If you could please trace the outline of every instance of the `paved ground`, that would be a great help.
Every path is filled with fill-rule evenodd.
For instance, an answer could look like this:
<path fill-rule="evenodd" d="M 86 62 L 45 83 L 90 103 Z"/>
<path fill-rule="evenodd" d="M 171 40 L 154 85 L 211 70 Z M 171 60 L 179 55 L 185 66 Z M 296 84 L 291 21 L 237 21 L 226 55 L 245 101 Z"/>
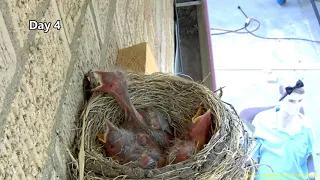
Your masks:
<path fill-rule="evenodd" d="M 225 86 L 223 99 L 233 104 L 239 112 L 243 109 L 249 107 L 276 105 L 279 97 L 278 88 L 283 79 L 300 78 L 305 82 L 307 93 L 305 102 L 306 116 L 312 121 L 319 143 L 320 133 L 320 122 L 318 116 L 318 103 L 320 99 L 320 87 L 318 84 L 320 76 L 320 69 L 306 70 L 273 70 L 271 74 L 266 73 L 261 69 L 276 69 L 280 63 L 285 66 L 291 65 L 295 68 L 305 66 L 316 68 L 320 66 L 320 44 L 311 43 L 299 41 L 269 40 L 259 39 L 249 35 L 227 34 L 229 35 L 212 36 L 213 50 L 217 80 L 217 86 Z M 245 17 L 236 7 L 240 5 L 248 16 L 257 19 L 261 22 L 261 27 L 255 34 L 270 37 L 296 37 L 320 40 L 320 27 L 318 23 L 309 0 L 288 0 L 284 6 L 279 6 L 275 0 L 271 1 L 259 0 L 231 0 L 227 1 L 208 1 L 209 7 L 210 24 L 211 28 L 235 29 L 241 28 L 245 21 Z M 320 157 L 315 155 L 316 167 L 320 173 Z M 279 79 L 274 83 L 267 83 L 267 79 Z M 316 143 L 316 153 L 320 152 L 320 144 Z M 320 11 L 320 3 L 316 2 L 316 3 Z M 236 69 L 240 70 L 228 70 L 227 68 Z"/>

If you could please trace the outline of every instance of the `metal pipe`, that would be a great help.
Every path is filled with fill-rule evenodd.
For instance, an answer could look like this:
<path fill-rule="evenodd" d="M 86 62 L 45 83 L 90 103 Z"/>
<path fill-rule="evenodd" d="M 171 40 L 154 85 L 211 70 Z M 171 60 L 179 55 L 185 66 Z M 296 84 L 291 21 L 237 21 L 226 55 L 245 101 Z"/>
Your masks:
<path fill-rule="evenodd" d="M 178 10 L 176 4 L 176 0 L 174 0 L 174 15 L 176 19 L 175 20 L 175 27 L 176 33 L 175 31 L 176 39 L 176 47 L 175 64 L 175 72 L 173 73 L 182 74 L 184 73 L 184 71 L 182 59 L 181 49 L 180 40 L 180 33 L 179 28 L 180 30 L 179 23 Z"/>
<path fill-rule="evenodd" d="M 203 0 L 204 13 L 206 29 L 207 39 L 209 51 L 210 65 L 211 65 L 210 70 L 211 68 L 212 85 L 212 89 L 213 91 L 217 90 L 216 87 L 216 79 L 215 74 L 214 61 L 212 49 L 212 45 L 211 36 L 209 20 L 207 0 Z"/>
<path fill-rule="evenodd" d="M 320 26 L 320 17 L 317 7 L 315 3 L 315 0 L 310 0 L 311 3 L 316 16 L 319 24 Z"/>

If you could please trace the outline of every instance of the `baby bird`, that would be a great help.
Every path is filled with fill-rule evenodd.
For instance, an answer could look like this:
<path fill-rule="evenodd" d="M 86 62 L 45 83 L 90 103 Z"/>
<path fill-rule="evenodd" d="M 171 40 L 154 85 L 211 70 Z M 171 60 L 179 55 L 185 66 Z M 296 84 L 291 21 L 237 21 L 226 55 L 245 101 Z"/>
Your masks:
<path fill-rule="evenodd" d="M 162 155 L 162 149 L 153 141 L 145 134 L 141 133 L 134 133 L 117 127 L 110 122 L 111 121 L 106 120 L 106 132 L 103 134 L 97 134 L 98 141 L 103 145 L 106 151 L 108 156 L 117 161 L 121 164 L 129 163 L 130 166 L 134 167 L 138 167 L 142 168 L 147 169 L 155 168 L 164 166 L 165 159 Z"/>
<path fill-rule="evenodd" d="M 126 163 L 129 156 L 134 149 L 132 148 L 138 148 L 134 146 L 133 145 L 135 140 L 132 132 L 124 130 L 125 129 L 120 129 L 112 124 L 109 120 L 106 120 L 106 132 L 103 134 L 97 134 L 97 137 L 100 142 L 104 147 L 107 153 L 107 155 L 115 160 L 117 160 L 121 163 Z"/>
<path fill-rule="evenodd" d="M 203 115 L 197 117 L 196 115 L 193 119 L 193 123 L 189 125 L 188 130 L 189 139 L 197 143 L 197 151 L 199 151 L 202 149 L 203 149 L 205 143 L 206 143 L 211 127 L 212 124 L 211 119 L 211 112 L 209 108 Z"/>
<path fill-rule="evenodd" d="M 205 143 L 206 143 L 209 133 L 211 125 L 211 111 L 209 110 L 204 114 L 200 116 L 199 115 L 201 111 L 201 107 L 193 119 L 193 123 L 189 125 L 188 130 L 188 137 L 184 140 L 177 139 L 174 141 L 174 145 L 168 149 L 167 154 L 167 164 L 173 164 L 178 163 L 184 161 L 189 158 L 194 154 L 203 149 Z"/>
<path fill-rule="evenodd" d="M 166 164 L 175 164 L 184 161 L 190 157 L 195 153 L 196 149 L 196 145 L 193 141 L 187 140 L 183 140 L 177 139 L 173 142 L 173 146 L 170 147 L 167 152 L 168 153 L 167 155 Z"/>
<path fill-rule="evenodd" d="M 170 136 L 170 128 L 168 123 L 164 119 L 159 116 L 159 112 L 154 109 L 149 113 L 155 113 L 157 116 L 150 118 L 146 119 L 137 111 L 132 103 L 130 98 L 128 92 L 127 82 L 125 78 L 125 74 L 122 72 L 117 70 L 113 72 L 109 72 L 95 71 L 95 72 L 99 77 L 100 81 L 100 85 L 92 89 L 92 91 L 100 91 L 108 93 L 112 95 L 118 103 L 124 110 L 125 114 L 125 121 L 123 125 L 126 129 L 131 129 L 134 131 L 142 131 L 147 134 L 161 146 L 169 146 L 171 137 Z"/>

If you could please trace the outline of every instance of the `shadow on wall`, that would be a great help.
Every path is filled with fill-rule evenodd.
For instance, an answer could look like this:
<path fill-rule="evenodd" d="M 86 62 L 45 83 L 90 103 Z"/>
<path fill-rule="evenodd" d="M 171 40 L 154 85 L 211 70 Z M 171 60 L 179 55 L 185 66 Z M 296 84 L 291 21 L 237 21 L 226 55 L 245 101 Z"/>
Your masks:
<path fill-rule="evenodd" d="M 186 7 L 179 7 L 178 9 L 178 13 L 180 32 L 180 39 L 181 53 L 183 66 L 183 73 L 189 76 L 195 81 L 202 81 L 202 75 L 200 51 L 199 35 L 198 30 L 197 14 L 197 10 L 196 6 L 188 6 Z M 179 2 L 181 1 L 176 1 Z"/>
<path fill-rule="evenodd" d="M 184 70 L 184 74 L 191 76 L 194 81 L 202 81 L 201 63 L 200 54 L 199 41 L 198 37 L 197 37 L 192 36 L 188 38 L 186 37 L 181 39 L 181 51 L 183 63 Z"/>

